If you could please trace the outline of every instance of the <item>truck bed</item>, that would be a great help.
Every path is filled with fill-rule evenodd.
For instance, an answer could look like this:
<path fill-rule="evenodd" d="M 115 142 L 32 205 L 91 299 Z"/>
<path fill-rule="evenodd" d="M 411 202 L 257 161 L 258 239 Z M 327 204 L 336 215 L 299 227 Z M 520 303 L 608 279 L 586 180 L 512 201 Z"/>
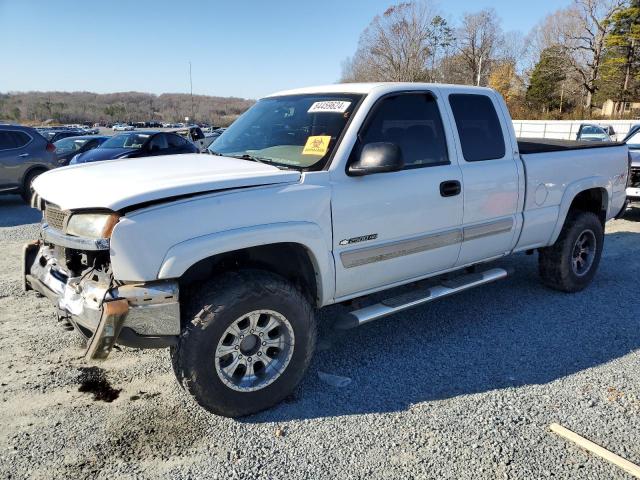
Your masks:
<path fill-rule="evenodd" d="M 529 154 L 575 150 L 598 148 L 617 146 L 624 145 L 618 142 L 596 142 L 554 139 L 521 138 L 517 140 L 520 154 Z"/>
<path fill-rule="evenodd" d="M 628 167 L 628 150 L 626 145 L 614 142 L 579 142 L 575 141 L 539 139 L 533 140 L 526 139 L 518 142 L 521 156 L 525 171 L 525 198 L 523 212 L 523 228 L 518 244 L 518 249 L 530 249 L 552 244 L 563 222 L 558 223 L 558 219 L 564 219 L 570 204 L 562 199 L 573 198 L 579 191 L 587 189 L 593 184 L 603 185 L 606 190 L 607 219 L 611 218 L 619 212 L 625 200 L 625 182 L 615 181 Z"/>

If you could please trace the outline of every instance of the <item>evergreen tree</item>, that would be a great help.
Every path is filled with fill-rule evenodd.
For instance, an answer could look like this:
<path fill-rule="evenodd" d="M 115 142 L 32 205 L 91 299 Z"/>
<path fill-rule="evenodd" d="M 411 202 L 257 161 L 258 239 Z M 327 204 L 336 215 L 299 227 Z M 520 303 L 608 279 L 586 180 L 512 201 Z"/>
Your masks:
<path fill-rule="evenodd" d="M 525 98 L 528 104 L 533 108 L 539 108 L 542 113 L 546 113 L 556 109 L 560 108 L 562 99 L 562 83 L 566 78 L 566 74 L 565 70 L 568 63 L 565 56 L 564 50 L 558 46 L 553 46 L 545 49 L 541 52 L 539 61 L 535 66 L 531 74 L 529 85 L 527 89 Z"/>
<path fill-rule="evenodd" d="M 632 101 L 640 92 L 640 0 L 631 0 L 629 5 L 612 16 L 611 21 L 611 29 L 605 40 L 606 49 L 599 82 L 599 101 L 610 99 L 615 102 L 615 113 L 620 116 L 623 112 L 625 102 Z"/>

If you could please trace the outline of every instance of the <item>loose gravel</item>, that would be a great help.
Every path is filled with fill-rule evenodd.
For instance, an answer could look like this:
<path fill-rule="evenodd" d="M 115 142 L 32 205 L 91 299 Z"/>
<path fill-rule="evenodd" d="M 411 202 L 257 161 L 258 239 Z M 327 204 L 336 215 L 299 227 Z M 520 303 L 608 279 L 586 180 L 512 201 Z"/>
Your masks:
<path fill-rule="evenodd" d="M 58 327 L 49 301 L 20 289 L 21 244 L 37 236 L 38 215 L 13 196 L 0 197 L 0 478 L 207 478 L 322 479 L 327 478 L 438 479 L 629 478 L 619 469 L 548 432 L 548 424 L 556 421 L 640 465 L 640 297 L 636 291 L 640 272 L 640 210 L 631 211 L 628 218 L 608 223 L 605 250 L 595 282 L 585 291 L 571 296 L 546 289 L 538 282 L 536 256 L 517 255 L 496 263 L 516 270 L 511 278 L 339 334 L 330 327 L 344 307 L 332 307 L 320 313 L 320 348 L 301 387 L 288 401 L 270 411 L 238 420 L 216 417 L 199 408 L 174 380 L 167 351 L 118 349 L 103 363 L 88 366 L 82 359 L 83 344 L 75 334 Z"/>

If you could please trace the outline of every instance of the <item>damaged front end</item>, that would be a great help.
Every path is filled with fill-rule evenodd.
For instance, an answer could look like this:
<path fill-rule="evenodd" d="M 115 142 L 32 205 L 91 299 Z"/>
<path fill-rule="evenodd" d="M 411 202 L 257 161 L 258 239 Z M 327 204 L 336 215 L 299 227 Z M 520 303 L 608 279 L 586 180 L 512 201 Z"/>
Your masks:
<path fill-rule="evenodd" d="M 34 195 L 33 205 L 43 211 L 43 222 L 40 233 L 40 239 L 23 246 L 24 290 L 34 290 L 51 300 L 58 310 L 59 317 L 69 321 L 73 326 L 87 341 L 86 359 L 105 359 L 115 343 L 140 348 L 159 348 L 174 345 L 180 332 L 179 288 L 176 281 L 156 281 L 140 283 L 118 281 L 114 279 L 110 259 L 110 236 L 120 216 L 111 212 L 66 212 Z"/>

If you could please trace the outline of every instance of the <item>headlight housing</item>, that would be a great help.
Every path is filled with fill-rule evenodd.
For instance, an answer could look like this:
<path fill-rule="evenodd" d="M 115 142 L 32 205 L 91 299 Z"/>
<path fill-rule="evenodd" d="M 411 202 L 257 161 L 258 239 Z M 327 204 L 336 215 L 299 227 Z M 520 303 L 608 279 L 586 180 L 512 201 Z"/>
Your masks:
<path fill-rule="evenodd" d="M 83 213 L 72 215 L 67 224 L 66 233 L 70 235 L 95 239 L 110 238 L 114 227 L 120 218 L 120 215 L 113 213 Z"/>

